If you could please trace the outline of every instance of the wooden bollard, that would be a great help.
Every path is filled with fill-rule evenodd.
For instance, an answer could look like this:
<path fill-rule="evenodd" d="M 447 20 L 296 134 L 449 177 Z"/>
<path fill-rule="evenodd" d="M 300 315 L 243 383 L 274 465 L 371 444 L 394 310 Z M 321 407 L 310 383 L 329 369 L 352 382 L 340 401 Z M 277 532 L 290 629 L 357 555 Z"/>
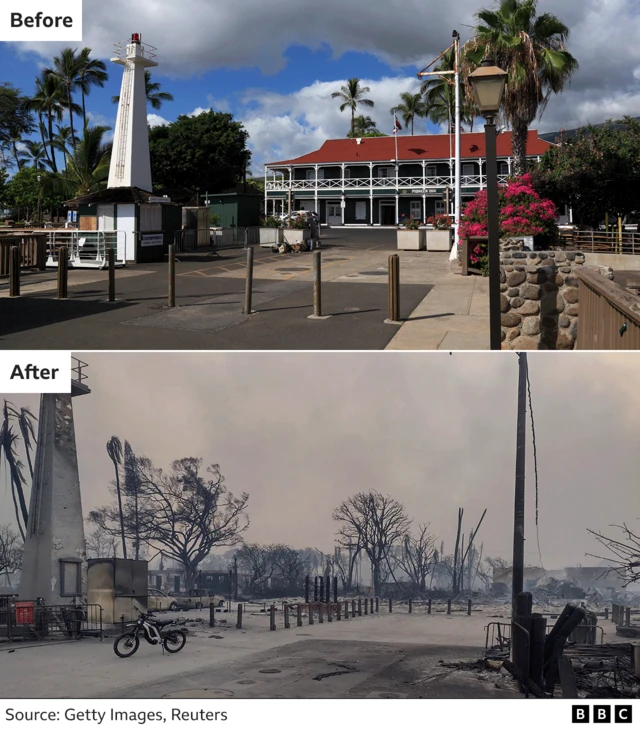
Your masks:
<path fill-rule="evenodd" d="M 9 297 L 20 297 L 20 249 L 17 245 L 10 248 L 9 273 Z"/>
<path fill-rule="evenodd" d="M 378 613 L 379 611 L 379 599 L 377 596 L 375 599 L 375 612 Z"/>
<path fill-rule="evenodd" d="M 412 599 L 410 598 L 408 602 L 408 613 L 411 614 L 412 614 Z"/>
<path fill-rule="evenodd" d="M 302 604 L 298 603 L 297 606 L 297 627 L 302 627 L 302 611 L 303 607 Z"/>
<path fill-rule="evenodd" d="M 237 618 L 236 629 L 242 629 L 243 613 L 243 606 L 242 604 L 238 604 L 237 609 Z"/>
<path fill-rule="evenodd" d="M 472 612 L 472 600 L 470 599 L 469 598 L 468 603 L 467 614 L 470 616 Z"/>
<path fill-rule="evenodd" d="M 447 614 L 450 615 L 451 613 L 451 600 L 450 598 L 447 602 Z"/>
<path fill-rule="evenodd" d="M 215 603 L 211 601 L 209 608 L 209 627 L 215 627 Z"/>
<path fill-rule="evenodd" d="M 328 603 L 327 604 L 327 618 L 328 622 L 332 622 L 333 618 L 332 613 L 333 607 L 331 602 L 330 602 Z"/>
<path fill-rule="evenodd" d="M 269 609 L 270 613 L 270 630 L 275 632 L 276 628 L 276 619 L 275 621 L 276 608 L 275 604 L 272 604 Z"/>
<path fill-rule="evenodd" d="M 374 599 L 372 598 L 370 598 L 370 614 L 374 614 Z"/>
<path fill-rule="evenodd" d="M 362 599 L 360 598 L 358 598 L 357 614 L 359 618 L 360 617 L 362 616 Z"/>
<path fill-rule="evenodd" d="M 285 602 L 284 607 L 284 628 L 289 630 L 290 626 L 289 604 Z"/>
<path fill-rule="evenodd" d="M 349 617 L 349 602 L 350 601 L 346 600 L 344 602 L 344 615 L 345 619 L 348 619 Z"/>
<path fill-rule="evenodd" d="M 337 601 L 335 602 L 336 612 L 336 617 L 337 621 L 341 621 L 341 604 Z"/>
<path fill-rule="evenodd" d="M 366 599 L 364 601 L 364 614 L 365 616 L 369 614 L 369 601 L 370 600 Z"/>
<path fill-rule="evenodd" d="M 389 613 L 392 613 L 393 611 L 393 607 L 392 598 L 389 598 Z"/>
<path fill-rule="evenodd" d="M 308 622 L 309 626 L 314 624 L 313 603 L 309 603 L 308 608 Z"/>
<path fill-rule="evenodd" d="M 323 603 L 319 601 L 318 606 L 319 607 L 318 614 L 318 620 L 319 624 L 324 622 L 323 611 Z"/>
<path fill-rule="evenodd" d="M 432 612 L 432 602 L 431 598 L 429 598 L 427 604 L 427 612 L 430 616 Z"/>

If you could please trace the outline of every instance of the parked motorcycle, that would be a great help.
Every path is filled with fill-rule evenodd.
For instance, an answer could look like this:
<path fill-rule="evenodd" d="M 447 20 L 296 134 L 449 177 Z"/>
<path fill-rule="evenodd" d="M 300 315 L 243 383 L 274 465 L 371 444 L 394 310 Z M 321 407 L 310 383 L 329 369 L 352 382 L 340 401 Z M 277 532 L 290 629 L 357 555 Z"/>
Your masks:
<path fill-rule="evenodd" d="M 174 627 L 178 625 L 176 618 L 159 618 L 142 612 L 135 608 L 139 615 L 138 621 L 126 625 L 134 629 L 122 634 L 114 642 L 113 648 L 117 656 L 124 658 L 133 656 L 140 646 L 140 635 L 141 633 L 147 642 L 152 645 L 161 645 L 169 653 L 178 653 L 186 643 L 186 630 Z"/>

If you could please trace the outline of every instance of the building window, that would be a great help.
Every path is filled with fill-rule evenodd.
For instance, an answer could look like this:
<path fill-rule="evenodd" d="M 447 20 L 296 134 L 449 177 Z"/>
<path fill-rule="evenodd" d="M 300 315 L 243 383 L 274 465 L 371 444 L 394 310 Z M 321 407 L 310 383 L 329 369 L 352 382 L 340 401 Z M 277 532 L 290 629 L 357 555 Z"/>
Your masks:
<path fill-rule="evenodd" d="M 346 179 L 350 179 L 351 175 L 351 170 L 348 168 L 344 168 L 344 178 Z"/>
<path fill-rule="evenodd" d="M 395 167 L 379 167 L 378 170 L 378 178 L 390 178 L 395 177 Z"/>
<path fill-rule="evenodd" d="M 367 207 L 366 202 L 356 202 L 355 209 L 355 216 L 356 220 L 366 220 L 366 213 Z"/>
<path fill-rule="evenodd" d="M 422 219 L 422 202 L 419 200 L 410 200 L 410 217 L 417 219 Z"/>
<path fill-rule="evenodd" d="M 499 163 L 498 161 L 498 174 L 501 175 L 507 175 L 509 174 L 508 163 L 504 161 L 500 161 Z"/>
<path fill-rule="evenodd" d="M 81 582 L 81 561 L 60 559 L 60 597 L 77 597 L 82 595 Z"/>
<path fill-rule="evenodd" d="M 324 179 L 325 177 L 325 175 L 324 168 L 319 168 L 317 172 L 318 179 Z"/>
<path fill-rule="evenodd" d="M 436 215 L 447 214 L 446 205 L 446 201 L 444 200 L 436 200 L 435 203 L 435 213 Z"/>
<path fill-rule="evenodd" d="M 315 170 L 313 169 L 307 169 L 306 172 L 306 179 L 309 180 L 314 180 L 315 178 Z"/>
<path fill-rule="evenodd" d="M 426 168 L 426 176 L 429 177 L 436 177 L 437 175 L 437 169 L 436 165 L 427 165 Z"/>
<path fill-rule="evenodd" d="M 465 176 L 473 176 L 477 173 L 476 172 L 475 164 L 471 163 L 466 163 L 462 165 L 462 175 Z"/>

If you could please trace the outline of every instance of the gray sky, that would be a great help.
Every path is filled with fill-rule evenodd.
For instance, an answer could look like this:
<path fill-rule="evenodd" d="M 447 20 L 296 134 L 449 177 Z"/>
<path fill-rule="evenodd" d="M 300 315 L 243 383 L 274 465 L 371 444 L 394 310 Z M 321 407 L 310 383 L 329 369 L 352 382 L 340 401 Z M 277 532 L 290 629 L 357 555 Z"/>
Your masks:
<path fill-rule="evenodd" d="M 113 471 L 104 446 L 113 434 L 130 441 L 135 451 L 165 468 L 177 457 L 200 456 L 208 463 L 219 463 L 230 491 L 248 491 L 251 525 L 246 538 L 252 541 L 276 541 L 331 550 L 335 528 L 330 514 L 344 497 L 373 487 L 402 501 L 415 522 L 429 521 L 438 541 L 444 539 L 446 552 L 452 551 L 458 506 L 465 507 L 465 532 L 471 531 L 485 507 L 489 509 L 479 535 L 485 555 L 511 557 L 517 376 L 517 355 L 504 354 L 236 353 L 86 353 L 81 356 L 87 363 L 92 394 L 74 400 L 84 513 L 105 502 Z M 584 554 L 599 549 L 586 530 L 640 518 L 638 434 L 640 430 L 639 354 L 530 353 L 529 357 L 540 479 L 540 539 L 546 568 L 595 563 Z M 539 564 L 535 535 L 533 458 L 528 444 L 526 563 Z M 11 513 L 4 471 L 0 475 L 0 503 L 4 522 Z M 16 394 L 11 401 L 38 411 L 38 397 Z"/>

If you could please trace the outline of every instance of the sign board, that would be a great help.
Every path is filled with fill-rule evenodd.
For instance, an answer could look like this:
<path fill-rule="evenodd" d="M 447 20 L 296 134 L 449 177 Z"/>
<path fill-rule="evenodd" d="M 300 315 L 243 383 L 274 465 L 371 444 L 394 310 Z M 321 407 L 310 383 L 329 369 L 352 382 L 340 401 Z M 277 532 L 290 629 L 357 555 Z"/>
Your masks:
<path fill-rule="evenodd" d="M 75 210 L 69 210 L 67 216 L 67 222 L 72 223 L 77 223 L 77 211 Z"/>
<path fill-rule="evenodd" d="M 147 234 L 141 235 L 140 239 L 140 243 L 141 247 L 158 246 L 163 244 L 163 233 L 158 233 L 156 234 Z"/>
<path fill-rule="evenodd" d="M 163 196 L 150 196 L 148 200 L 149 203 L 169 203 L 171 202 L 171 198 Z"/>

